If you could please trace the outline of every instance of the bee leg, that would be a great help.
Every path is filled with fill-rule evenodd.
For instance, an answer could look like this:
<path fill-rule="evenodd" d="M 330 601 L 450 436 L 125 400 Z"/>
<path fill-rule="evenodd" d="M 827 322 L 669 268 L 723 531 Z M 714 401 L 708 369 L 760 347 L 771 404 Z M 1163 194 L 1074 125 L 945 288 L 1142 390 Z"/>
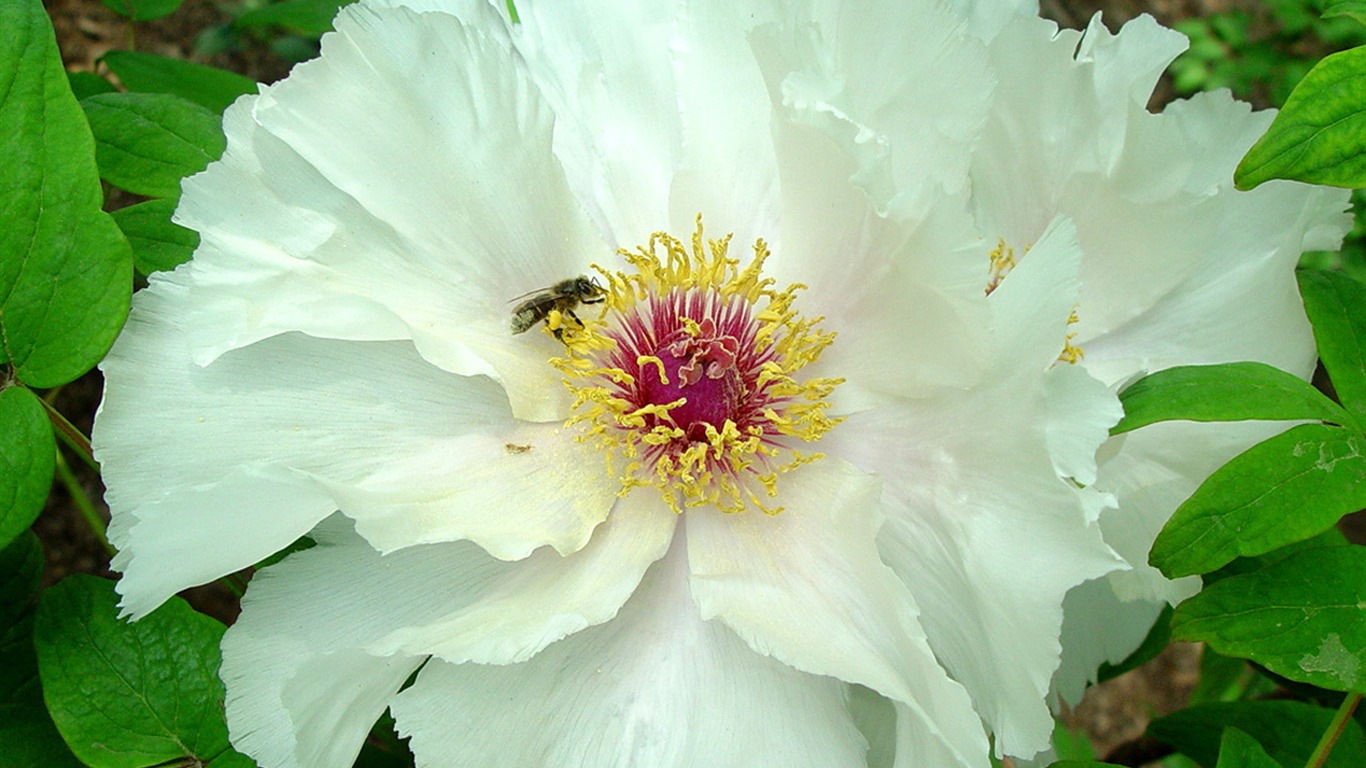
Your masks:
<path fill-rule="evenodd" d="M 568 317 L 581 331 L 586 327 L 583 323 L 572 310 L 566 309 L 561 312 L 562 320 L 560 325 L 552 330 L 553 334 L 558 341 L 564 344 L 563 334 L 566 326 L 562 319 Z"/>

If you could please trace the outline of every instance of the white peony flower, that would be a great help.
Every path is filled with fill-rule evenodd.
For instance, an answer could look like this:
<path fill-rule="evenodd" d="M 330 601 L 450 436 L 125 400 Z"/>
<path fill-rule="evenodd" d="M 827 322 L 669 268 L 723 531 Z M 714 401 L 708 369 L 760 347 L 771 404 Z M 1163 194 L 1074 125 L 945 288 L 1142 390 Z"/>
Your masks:
<path fill-rule="evenodd" d="M 1148 115 L 1142 105 L 1175 40 L 1146 20 L 1113 37 L 1100 26 L 1064 34 L 1008 5 L 913 3 L 519 2 L 520 24 L 480 0 L 366 0 L 343 11 L 319 58 L 226 112 L 224 159 L 186 182 L 177 220 L 202 234 L 193 262 L 151 279 L 103 368 L 108 385 L 94 436 L 105 474 L 125 610 L 141 616 L 177 591 L 249 566 L 306 534 L 316 545 L 258 573 L 223 647 L 232 743 L 265 766 L 348 766 L 375 719 L 389 707 L 422 766 L 989 766 L 988 751 L 1030 757 L 1049 746 L 1049 690 L 1071 697 L 1101 661 L 1132 649 L 1160 601 L 1181 593 L 1143 565 L 1147 545 L 1185 492 L 1260 429 L 1179 426 L 1106 440 L 1120 413 L 1115 388 L 1139 373 L 1181 363 L 1257 358 L 1305 374 L 1313 352 L 1291 272 L 1298 252 L 1341 237 L 1345 197 L 1287 183 L 1235 194 L 1226 182 L 1236 159 L 1268 120 L 1216 95 Z"/>
<path fill-rule="evenodd" d="M 1351 224 L 1345 191 L 1280 182 L 1246 193 L 1233 190 L 1231 170 L 1272 121 L 1273 112 L 1255 113 L 1223 91 L 1203 94 L 1153 115 L 1145 109 L 1158 77 L 1187 44 L 1185 37 L 1142 15 L 1113 36 L 1096 16 L 1083 34 L 1034 17 L 1029 3 L 1013 14 L 1006 4 L 978 3 L 973 18 L 998 78 L 990 118 L 972 162 L 973 209 L 980 231 L 1006 250 L 1021 251 L 1061 213 L 1076 224 L 1082 253 L 1080 296 L 1068 339 L 1085 356 L 1078 361 L 1095 378 L 1118 387 L 1140 375 L 1173 366 L 1256 360 L 1310 378 L 1317 357 L 1292 272 L 1303 250 L 1336 249 Z M 1054 690 L 1075 703 L 1101 661 L 1118 662 L 1139 644 L 1164 604 L 1178 602 L 1200 588 L 1196 577 L 1171 582 L 1147 564 L 1147 553 L 1165 521 L 1211 472 L 1245 449 L 1286 427 L 1276 423 L 1204 424 L 1172 421 L 1112 439 L 1100 449 L 1101 465 L 1094 474 L 1073 476 L 1113 497 L 1100 519 L 1106 541 L 1126 560 L 1126 567 L 1069 593 L 1064 660 Z M 935 647 L 952 669 L 950 654 Z"/>

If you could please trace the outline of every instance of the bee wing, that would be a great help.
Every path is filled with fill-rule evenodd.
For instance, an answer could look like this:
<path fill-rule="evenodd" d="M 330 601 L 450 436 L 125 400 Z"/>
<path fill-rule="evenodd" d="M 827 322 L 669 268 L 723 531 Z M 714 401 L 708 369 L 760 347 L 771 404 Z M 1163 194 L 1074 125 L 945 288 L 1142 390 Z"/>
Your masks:
<path fill-rule="evenodd" d="M 517 296 L 511 299 L 506 303 L 511 303 L 529 299 L 537 296 L 541 294 L 552 294 L 557 285 L 548 286 L 532 290 Z"/>
<path fill-rule="evenodd" d="M 539 293 L 544 293 L 547 289 L 543 288 L 542 289 L 534 290 L 524 293 L 507 300 L 508 304 L 521 301 L 529 298 Z"/>

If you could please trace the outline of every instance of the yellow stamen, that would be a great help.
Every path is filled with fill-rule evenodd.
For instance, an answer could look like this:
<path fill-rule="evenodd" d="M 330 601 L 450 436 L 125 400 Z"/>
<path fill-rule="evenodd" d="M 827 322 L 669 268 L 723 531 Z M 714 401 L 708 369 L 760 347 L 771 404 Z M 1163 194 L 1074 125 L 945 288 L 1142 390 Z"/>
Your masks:
<path fill-rule="evenodd" d="M 1059 356 L 1057 361 L 1073 364 L 1080 362 L 1084 357 L 1084 350 L 1073 342 L 1077 335 L 1076 331 L 1069 331 L 1065 336 L 1063 349 Z M 1079 322 L 1078 308 L 1074 307 L 1067 321 L 1069 327 Z"/>

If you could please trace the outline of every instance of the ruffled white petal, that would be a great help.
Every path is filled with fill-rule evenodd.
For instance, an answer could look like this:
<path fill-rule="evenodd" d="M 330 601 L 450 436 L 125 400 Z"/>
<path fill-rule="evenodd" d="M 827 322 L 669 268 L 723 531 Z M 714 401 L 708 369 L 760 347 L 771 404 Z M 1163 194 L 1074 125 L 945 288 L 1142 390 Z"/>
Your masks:
<path fill-rule="evenodd" d="M 1049 453 L 1059 476 L 1072 479 L 1082 486 L 1091 486 L 1096 480 L 1096 450 L 1109 436 L 1109 429 L 1123 417 L 1123 408 L 1105 385 L 1093 377 L 1082 366 L 1064 365 L 1050 370 L 1044 381 L 1044 393 L 1047 412 L 1045 435 Z"/>
<path fill-rule="evenodd" d="M 269 767 L 347 765 L 371 724 L 407 676 L 432 652 L 444 658 L 502 664 L 523 660 L 565 636 L 610 619 L 633 592 L 647 568 L 667 550 L 675 518 L 658 504 L 602 527 L 587 548 L 566 558 L 544 549 L 517 564 L 496 560 L 468 543 L 428 545 L 381 556 L 350 531 L 344 518 L 332 518 L 314 532 L 318 545 L 258 574 L 245 600 L 242 615 L 225 636 L 223 677 L 228 687 L 227 716 L 235 745 Z"/>
<path fill-rule="evenodd" d="M 844 378 L 832 399 L 835 414 L 864 410 L 880 397 L 915 395 L 964 386 L 979 377 L 986 364 L 985 250 L 966 213 L 950 205 L 937 207 L 920 220 L 890 218 L 877 214 L 875 203 L 851 181 L 856 162 L 835 141 L 809 126 L 782 120 L 776 127 L 782 189 L 783 222 L 767 269 L 781 285 L 799 283 L 808 287 L 799 294 L 799 308 L 826 317 L 822 326 L 839 334 L 833 346 L 803 374 Z"/>
<path fill-rule="evenodd" d="M 1270 113 L 1253 114 L 1225 93 L 1205 94 L 1155 115 L 1144 109 L 1154 82 L 1167 63 L 1185 47 L 1185 39 L 1144 16 L 1134 20 L 1112 36 L 1096 18 L 1083 35 L 1066 31 L 1049 40 L 1047 22 L 1022 17 L 1002 31 L 989 48 L 1003 78 L 993 116 L 974 161 L 974 208 L 984 230 L 1020 248 L 1060 212 L 1075 220 L 1084 253 L 1076 342 L 1086 351 L 1087 368 L 1109 384 L 1136 373 L 1188 362 L 1258 359 L 1297 370 L 1307 362 L 1306 329 L 1290 270 L 1303 249 L 1334 247 L 1350 223 L 1344 215 L 1345 193 L 1280 182 L 1245 194 L 1232 190 L 1232 169 L 1270 122 Z"/>
<path fill-rule="evenodd" d="M 1335 247 L 1349 223 L 1342 213 L 1344 194 L 1282 182 L 1247 193 L 1233 191 L 1230 177 L 1239 158 L 1270 122 L 1270 114 L 1254 114 L 1225 94 L 1206 94 L 1154 116 L 1144 108 L 1158 74 L 1186 45 L 1181 37 L 1143 16 L 1113 36 L 1094 18 L 1084 35 L 1065 31 L 1051 38 L 1048 23 L 1021 17 L 987 38 L 1002 79 L 992 117 L 973 165 L 974 209 L 983 228 L 1019 248 L 1059 212 L 1075 220 L 1084 256 L 1073 343 L 1084 352 L 1082 368 L 1112 387 L 1143 373 L 1181 364 L 1260 360 L 1306 376 L 1313 366 L 1313 348 L 1292 273 L 1296 259 L 1304 249 Z M 1087 506 L 1092 517 L 1099 511 L 1104 540 L 1130 564 L 1077 594 L 1104 596 L 1114 607 L 1114 621 L 1098 620 L 1087 612 L 1105 607 L 1090 599 L 1069 598 L 1066 642 L 1080 650 L 1068 650 L 1054 688 L 1066 697 L 1077 695 L 1099 661 L 1120 659 L 1140 641 L 1159 604 L 1187 596 L 1196 586 L 1192 580 L 1169 582 L 1146 564 L 1146 554 L 1161 525 L 1208 473 L 1251 442 L 1243 426 L 1198 427 L 1165 425 L 1107 441 Z M 1090 474 L 1075 474 L 1058 442 L 1060 428 L 1081 439 L 1077 456 L 1088 464 L 1087 442 L 1065 419 L 1050 422 L 1050 446 L 1062 472 L 1088 485 Z M 1055 410 L 1078 407 L 1059 390 Z"/>
<path fill-rule="evenodd" d="M 725 515 L 714 510 L 694 510 L 686 520 L 693 593 L 704 618 L 719 618 L 759 653 L 772 656 L 797 669 L 864 685 L 891 699 L 897 706 L 897 765 L 978 766 L 986 764 L 986 739 L 965 690 L 948 678 L 932 654 L 916 617 L 920 613 L 910 592 L 882 562 L 876 550 L 878 480 L 829 457 L 781 476 L 784 511 L 774 517 L 749 513 Z"/>
<path fill-rule="evenodd" d="M 638 492 L 618 503 L 611 518 L 597 528 L 589 545 L 566 558 L 544 548 L 493 578 L 474 579 L 478 590 L 457 609 L 425 623 L 397 629 L 365 645 L 373 653 L 431 653 L 447 661 L 498 664 L 523 661 L 556 640 L 611 618 L 636 588 L 647 567 L 663 556 L 674 536 L 677 517 L 653 494 Z"/>
<path fill-rule="evenodd" d="M 896 759 L 897 739 L 897 709 L 890 700 L 862 685 L 851 685 L 848 705 L 849 711 L 860 731 L 868 741 L 867 768 L 893 768 Z"/>
<path fill-rule="evenodd" d="M 1109 577 L 1120 599 L 1179 602 L 1199 588 L 1197 577 L 1169 581 L 1147 563 L 1147 555 L 1156 536 L 1173 512 L 1211 473 L 1250 446 L 1284 430 L 1288 425 L 1281 422 L 1248 422 L 1213 424 L 1186 422 L 1164 422 L 1113 438 L 1103 449 L 1097 486 L 1116 496 L 1119 509 L 1108 511 L 1100 519 L 1106 540 L 1133 568 Z"/>
<path fill-rule="evenodd" d="M 945 4 L 951 8 L 966 20 L 970 33 L 983 40 L 989 40 L 1016 16 L 1022 15 L 1031 17 L 1039 15 L 1039 4 L 1037 0 L 945 0 Z"/>
<path fill-rule="evenodd" d="M 263 647 L 246 643 L 225 643 L 221 675 L 227 686 L 227 719 L 230 738 L 236 750 L 252 757 L 263 768 L 345 768 L 351 766 L 372 726 L 404 682 L 422 664 L 422 657 L 378 657 L 350 648 L 304 659 L 255 656 Z"/>
<path fill-rule="evenodd" d="M 1189 186 L 1208 191 L 1209 199 L 1201 205 L 1209 244 L 1182 256 L 1192 265 L 1188 275 L 1130 321 L 1107 331 L 1087 324 L 1085 307 L 1078 329 L 1088 368 L 1106 381 L 1121 381 L 1132 375 L 1178 365 L 1250 360 L 1262 361 L 1307 377 L 1315 363 L 1311 335 L 1292 273 L 1301 251 L 1337 247 L 1351 220 L 1343 211 L 1347 199 L 1344 192 L 1284 182 L 1269 183 L 1247 193 L 1234 191 L 1228 178 L 1241 153 L 1271 121 L 1268 113 L 1255 114 L 1220 92 L 1170 106 L 1164 116 L 1202 163 L 1191 171 Z M 1214 141 L 1232 129 L 1237 129 L 1236 139 L 1228 140 L 1234 151 Z M 1219 169 L 1207 167 L 1217 160 L 1223 164 Z"/>
<path fill-rule="evenodd" d="M 779 179 L 771 129 L 772 109 L 764 79 L 748 40 L 752 29 L 782 19 L 790 10 L 772 0 L 739 3 L 710 0 L 691 0 L 682 4 L 670 44 L 678 92 L 678 106 L 682 128 L 680 162 L 670 187 L 670 224 L 674 231 L 687 231 L 696 214 L 702 212 L 710 229 L 733 234 L 738 244 L 748 244 L 760 237 L 773 237 L 783 219 L 779 204 Z"/>
<path fill-rule="evenodd" d="M 485 425 L 470 425 L 465 432 L 426 442 L 409 444 L 401 455 L 380 456 L 375 468 L 360 483 L 336 482 L 323 483 L 342 511 L 357 521 L 357 531 L 382 552 L 418 544 L 469 539 L 500 559 L 521 559 L 539 546 L 549 545 L 563 555 L 584 547 L 594 526 L 605 520 L 616 499 L 618 484 L 598 467 L 599 456 L 559 425 L 530 424 L 508 420 Z"/>
<path fill-rule="evenodd" d="M 1120 601 L 1114 591 L 1109 579 L 1097 579 L 1080 585 L 1069 592 L 1064 602 L 1064 621 L 1061 636 L 1062 656 L 1049 697 L 1056 709 L 1060 700 L 1073 707 L 1079 703 L 1087 685 L 1096 682 L 1098 669 L 1102 663 L 1116 664 L 1126 658 L 1141 644 L 1167 602 L 1142 600 Z"/>
<path fill-rule="evenodd" d="M 572 768 L 583 766 L 649 766 L 653 768 L 862 767 L 865 742 L 845 709 L 845 686 L 835 680 L 803 674 L 753 652 L 722 623 L 701 621 L 689 595 L 686 554 L 680 538 L 672 552 L 649 572 L 638 592 L 611 622 L 584 631 L 555 644 L 523 663 L 505 666 L 430 662 L 411 687 L 396 697 L 392 709 L 401 732 L 409 735 L 420 768 L 447 766 L 457 754 L 462 766 Z"/>
<path fill-rule="evenodd" d="M 1068 223 L 1060 221 L 990 296 L 995 366 L 971 389 L 885 406 L 850 418 L 823 441 L 822 448 L 884 478 L 882 502 L 887 519 L 878 537 L 881 554 L 914 595 L 922 610 L 921 621 L 936 655 L 971 693 L 978 710 L 995 733 L 998 752 L 1027 756 L 1047 746 L 1052 720 L 1043 699 L 1058 661 L 1063 598 L 1070 588 L 1122 565 L 1102 541 L 1091 494 L 1059 475 L 1093 475 L 1096 448 L 1118 416 L 1114 394 L 1081 373 L 1057 362 L 1077 288 L 1076 273 L 1080 257 Z M 1055 401 L 1060 391 L 1076 398 L 1066 412 Z"/>
<path fill-rule="evenodd" d="M 455 373 L 489 375 L 505 385 L 519 418 L 553 421 L 567 413 L 567 397 L 544 360 L 556 353 L 551 340 L 509 336 L 510 299 L 582 272 L 606 249 L 571 194 L 551 146 L 554 116 L 533 85 L 494 13 L 479 29 L 446 14 L 352 6 L 339 15 L 336 33 L 325 38 L 322 58 L 297 67 L 291 77 L 230 111 L 224 123 L 230 146 L 222 162 L 189 181 L 177 221 L 201 231 L 203 244 L 192 267 L 200 327 L 194 340 L 197 360 L 204 362 L 225 351 L 290 329 L 333 338 L 411 338 L 425 357 Z"/>
<path fill-rule="evenodd" d="M 963 188 L 971 148 L 981 130 L 992 86 L 983 51 L 975 40 L 965 39 L 962 21 L 935 3 L 887 3 L 876 12 L 832 0 L 815 0 L 783 28 L 774 26 L 755 33 L 754 44 L 774 100 L 797 121 L 813 126 L 835 140 L 856 162 L 855 180 L 883 210 L 914 218 Z"/>
<path fill-rule="evenodd" d="M 557 426 L 519 423 L 512 418 L 504 391 L 487 378 L 455 376 L 428 363 L 406 342 L 344 342 L 291 334 L 279 335 L 224 355 L 202 369 L 187 359 L 184 272 L 179 272 L 140 293 L 126 330 L 102 366 L 108 380 L 94 437 L 114 516 L 110 534 L 120 550 L 114 566 L 127 574 L 120 584 L 128 611 L 143 614 L 176 591 L 246 567 L 292 542 L 337 508 L 359 521 L 360 532 L 383 550 L 436 541 L 472 539 L 499 558 L 521 558 L 545 543 L 566 554 L 583 546 L 614 503 L 617 485 L 600 471 L 594 454 Z"/>
<path fill-rule="evenodd" d="M 1081 321 L 1089 327 L 1106 328 L 1131 317 L 1190 274 L 1191 255 L 1210 245 L 1210 228 L 1202 225 L 1207 213 L 1200 208 L 1201 196 L 1179 188 L 1189 165 L 1186 154 L 1172 151 L 1144 108 L 1152 77 L 1184 47 L 1184 38 L 1145 19 L 1129 23 L 1119 38 L 1112 38 L 1097 21 L 1083 36 L 1067 30 L 1052 38 L 1050 22 L 1021 17 L 1004 29 L 989 47 L 1002 79 L 989 123 L 973 162 L 974 207 L 982 230 L 1018 248 L 1032 243 L 1054 217 L 1062 213 L 1075 220 L 1086 259 L 1082 269 Z M 1146 139 L 1142 152 L 1133 150 L 1134 138 Z M 1073 58 L 1079 44 L 1091 58 Z M 1141 100 L 1133 95 L 1146 87 Z"/>
<path fill-rule="evenodd" d="M 682 150 L 677 84 L 672 52 L 679 1 L 639 2 L 632 0 L 603 0 L 599 2 L 563 2 L 556 0 L 517 2 L 521 23 L 513 29 L 513 42 L 527 62 L 527 75 L 535 81 L 555 115 L 554 149 L 574 192 L 612 249 L 646 243 L 650 234 L 669 225 L 669 192 Z"/>

